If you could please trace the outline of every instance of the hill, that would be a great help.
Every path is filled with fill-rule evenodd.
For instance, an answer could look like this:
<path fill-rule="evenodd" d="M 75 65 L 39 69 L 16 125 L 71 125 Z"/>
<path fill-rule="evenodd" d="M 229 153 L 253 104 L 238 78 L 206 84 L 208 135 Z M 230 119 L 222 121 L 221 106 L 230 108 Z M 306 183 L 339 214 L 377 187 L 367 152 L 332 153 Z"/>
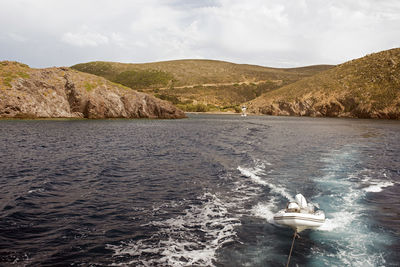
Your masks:
<path fill-rule="evenodd" d="M 339 65 L 331 69 L 319 73 L 273 91 L 264 94 L 248 103 L 250 112 L 274 115 L 317 116 L 342 117 L 375 118 L 400 119 L 400 47 L 368 55 Z"/>
<path fill-rule="evenodd" d="M 195 111 L 220 110 L 238 108 L 240 104 L 255 98 L 265 92 L 278 88 L 332 67 L 328 65 L 321 65 L 287 69 L 272 68 L 245 64 L 236 64 L 222 61 L 208 60 L 175 60 L 171 61 L 137 64 L 109 62 L 93 62 L 78 64 L 70 67 L 77 70 L 101 76 L 115 82 L 153 95 L 159 98 L 167 100 L 187 111 Z"/>
<path fill-rule="evenodd" d="M 16 62 L 0 61 L 0 118 L 108 118 L 180 118 L 185 117 L 184 113 L 169 103 L 143 93 L 140 93 L 121 85 L 113 83 L 101 77 L 81 72 L 68 68 L 57 68 L 35 69 L 30 68 L 26 65 Z"/>

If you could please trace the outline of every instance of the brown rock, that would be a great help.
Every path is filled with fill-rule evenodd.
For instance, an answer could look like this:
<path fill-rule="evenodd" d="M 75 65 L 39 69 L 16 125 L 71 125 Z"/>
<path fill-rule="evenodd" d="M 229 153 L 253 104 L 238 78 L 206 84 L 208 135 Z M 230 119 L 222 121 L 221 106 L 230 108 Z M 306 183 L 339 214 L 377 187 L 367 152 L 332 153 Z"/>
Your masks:
<path fill-rule="evenodd" d="M 248 112 L 276 115 L 305 116 L 347 117 L 360 118 L 400 119 L 400 48 L 396 48 L 369 55 L 341 64 L 333 68 L 318 73 L 313 76 L 305 78 L 296 82 L 266 93 L 248 103 Z"/>
<path fill-rule="evenodd" d="M 31 69 L 25 65 L 15 62 L 0 62 L 0 117 L 39 118 L 89 118 L 93 119 L 108 118 L 160 118 L 165 119 L 184 118 L 185 114 L 170 103 L 120 85 L 112 83 L 101 77 L 80 72 L 66 68 Z"/>

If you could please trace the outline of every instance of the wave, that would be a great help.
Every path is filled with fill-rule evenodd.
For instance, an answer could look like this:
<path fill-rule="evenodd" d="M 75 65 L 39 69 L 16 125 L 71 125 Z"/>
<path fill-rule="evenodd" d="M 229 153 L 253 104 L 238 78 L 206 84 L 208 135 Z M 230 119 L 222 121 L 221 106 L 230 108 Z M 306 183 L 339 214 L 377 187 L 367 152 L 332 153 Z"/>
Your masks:
<path fill-rule="evenodd" d="M 206 266 L 211 266 L 216 259 L 215 252 L 220 248 L 226 244 L 234 241 L 236 237 L 235 227 L 240 225 L 240 221 L 229 213 L 224 202 L 220 200 L 217 196 L 207 192 L 200 200 L 204 203 L 200 206 L 194 205 L 187 209 L 184 215 L 158 222 L 154 222 L 150 223 L 151 226 L 159 228 L 158 232 L 148 239 L 123 243 L 118 246 L 108 244 L 106 248 L 113 249 L 115 258 L 124 257 L 127 255 L 138 258 L 128 262 L 113 264 L 123 266 L 127 265 L 144 266 L 160 265 L 167 266 L 189 266 L 193 265 Z M 146 255 L 156 255 L 155 258 L 146 257 Z"/>
<path fill-rule="evenodd" d="M 363 189 L 364 191 L 369 192 L 379 192 L 383 191 L 383 189 L 387 187 L 393 186 L 396 184 L 390 181 L 385 181 L 383 182 L 378 182 L 367 187 Z"/>
<path fill-rule="evenodd" d="M 259 203 L 252 208 L 251 212 L 254 216 L 265 219 L 268 223 L 273 224 L 275 224 L 275 222 L 273 218 L 274 214 L 278 211 L 276 209 L 276 205 L 277 203 L 276 198 L 272 198 L 270 202 L 264 203 Z"/>
<path fill-rule="evenodd" d="M 341 153 L 337 152 L 324 159 L 325 163 L 327 164 L 326 175 L 314 181 L 322 192 L 314 199 L 321 207 L 325 211 L 327 218 L 324 224 L 316 231 L 312 232 L 313 240 L 323 240 L 324 246 L 331 249 L 325 250 L 314 250 L 312 254 L 311 266 L 316 266 L 335 262 L 336 265 L 347 266 L 376 266 L 384 265 L 385 261 L 384 257 L 386 252 L 384 247 L 391 244 L 390 238 L 383 233 L 374 231 L 371 227 L 373 223 L 370 216 L 371 208 L 364 202 L 368 192 L 380 192 L 386 187 L 394 185 L 391 181 L 381 181 L 370 177 L 382 177 L 375 171 L 367 169 L 354 171 L 354 164 L 358 159 L 356 150 L 352 150 Z M 328 252 L 332 250 L 336 253 Z"/>
<path fill-rule="evenodd" d="M 263 174 L 264 170 L 263 169 L 259 167 L 251 168 L 246 168 L 239 166 L 237 168 L 243 176 L 245 176 L 249 178 L 255 183 L 260 185 L 267 186 L 271 189 L 271 192 L 273 192 L 282 196 L 286 198 L 290 201 L 294 201 L 293 197 L 282 187 L 278 185 L 276 185 L 272 183 L 262 179 L 258 174 Z"/>
<path fill-rule="evenodd" d="M 382 178 L 378 180 L 371 177 L 371 175 L 364 175 L 362 179 L 363 184 L 364 184 L 368 185 L 362 189 L 367 192 L 372 192 L 377 193 L 383 191 L 384 188 L 394 186 L 396 183 L 389 180 L 385 172 L 381 175 L 378 175 L 382 177 Z"/>
<path fill-rule="evenodd" d="M 341 212 L 330 213 L 329 216 L 331 218 L 326 218 L 325 223 L 316 230 L 323 231 L 336 231 L 339 229 L 343 229 L 349 226 L 354 220 L 356 216 L 355 214 L 348 211 L 339 211 Z"/>

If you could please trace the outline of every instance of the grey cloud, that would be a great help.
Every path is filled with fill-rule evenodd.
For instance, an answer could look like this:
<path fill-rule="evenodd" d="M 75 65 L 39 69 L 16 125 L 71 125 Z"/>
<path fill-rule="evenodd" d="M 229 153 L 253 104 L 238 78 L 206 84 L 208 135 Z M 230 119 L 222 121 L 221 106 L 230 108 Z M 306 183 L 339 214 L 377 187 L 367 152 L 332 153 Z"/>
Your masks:
<path fill-rule="evenodd" d="M 5 0 L 0 2 L 0 60 L 18 60 L 35 67 L 42 67 L 56 65 L 68 65 L 93 60 L 101 60 L 131 62 L 143 62 L 187 58 L 206 58 L 279 67 L 288 67 L 322 63 L 335 64 L 373 52 L 400 46 L 397 36 L 400 36 L 400 2 L 392 0 L 381 1 L 369 0 L 330 0 L 326 1 L 310 0 L 287 1 L 275 0 L 208 0 L 204 1 L 192 0 L 144 0 L 132 1 L 116 0 L 112 1 L 102 0 L 57 0 Z"/>

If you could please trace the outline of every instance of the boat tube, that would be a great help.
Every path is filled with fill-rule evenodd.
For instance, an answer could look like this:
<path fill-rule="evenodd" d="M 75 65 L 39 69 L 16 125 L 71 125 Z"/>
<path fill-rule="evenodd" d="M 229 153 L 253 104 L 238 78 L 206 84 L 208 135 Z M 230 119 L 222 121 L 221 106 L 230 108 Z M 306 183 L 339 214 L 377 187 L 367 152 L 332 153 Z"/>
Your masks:
<path fill-rule="evenodd" d="M 307 204 L 307 202 L 303 195 L 297 194 L 295 198 L 296 202 L 289 202 L 286 208 L 281 210 L 275 214 L 273 218 L 276 223 L 282 225 L 288 226 L 295 230 L 297 233 L 302 231 L 306 229 L 314 229 L 320 227 L 325 221 L 325 213 L 321 210 L 314 211 L 314 206 Z"/>

